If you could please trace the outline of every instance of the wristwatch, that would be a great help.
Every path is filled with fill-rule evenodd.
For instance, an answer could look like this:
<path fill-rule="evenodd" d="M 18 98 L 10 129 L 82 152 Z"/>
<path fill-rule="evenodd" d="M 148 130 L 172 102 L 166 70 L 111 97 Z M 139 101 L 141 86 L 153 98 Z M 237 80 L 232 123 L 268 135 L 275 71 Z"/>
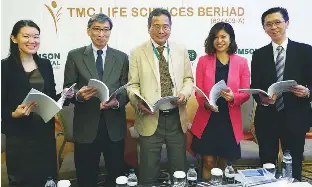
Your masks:
<path fill-rule="evenodd" d="M 310 98 L 310 90 L 308 88 L 308 94 L 305 96 L 308 98 Z"/>
<path fill-rule="evenodd" d="M 110 107 L 115 110 L 119 109 L 119 102 L 117 100 L 117 105 L 115 106 Z"/>

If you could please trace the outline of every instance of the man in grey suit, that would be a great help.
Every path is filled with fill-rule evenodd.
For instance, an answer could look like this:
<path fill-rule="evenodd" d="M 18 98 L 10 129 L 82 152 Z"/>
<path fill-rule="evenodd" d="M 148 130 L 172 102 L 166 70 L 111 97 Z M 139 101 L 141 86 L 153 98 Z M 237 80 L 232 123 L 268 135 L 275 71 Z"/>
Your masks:
<path fill-rule="evenodd" d="M 97 14 L 89 19 L 88 24 L 87 32 L 93 42 L 89 45 L 69 51 L 65 67 L 64 80 L 64 88 L 76 83 L 78 88 L 71 102 L 75 104 L 73 125 L 75 145 L 75 161 L 76 173 L 79 187 L 96 187 L 97 175 L 99 159 L 102 152 L 104 155 L 105 164 L 108 174 L 104 186 L 114 186 L 115 180 L 118 176 L 123 175 L 124 163 L 123 154 L 124 156 L 124 140 L 126 133 L 126 123 L 125 106 L 128 102 L 128 98 L 125 90 L 114 97 L 108 103 L 101 103 L 99 99 L 95 97 L 96 89 L 87 86 L 90 79 L 98 79 L 105 83 L 111 93 L 123 85 L 127 84 L 128 80 L 129 63 L 127 55 L 122 52 L 107 46 L 113 25 L 111 19 L 107 16 L 103 14 Z"/>

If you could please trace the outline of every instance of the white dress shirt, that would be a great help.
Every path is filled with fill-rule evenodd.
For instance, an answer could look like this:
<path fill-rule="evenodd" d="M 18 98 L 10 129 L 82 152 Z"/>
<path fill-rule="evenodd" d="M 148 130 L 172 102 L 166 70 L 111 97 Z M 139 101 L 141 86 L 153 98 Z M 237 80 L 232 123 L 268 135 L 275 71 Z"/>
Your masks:
<path fill-rule="evenodd" d="M 277 47 L 282 46 L 283 48 L 283 54 L 285 58 L 284 62 L 286 62 L 286 53 L 288 42 L 288 38 L 286 38 L 284 42 L 280 45 L 279 45 L 272 41 L 273 51 L 274 57 L 274 61 L 276 64 L 276 60 L 278 53 Z"/>

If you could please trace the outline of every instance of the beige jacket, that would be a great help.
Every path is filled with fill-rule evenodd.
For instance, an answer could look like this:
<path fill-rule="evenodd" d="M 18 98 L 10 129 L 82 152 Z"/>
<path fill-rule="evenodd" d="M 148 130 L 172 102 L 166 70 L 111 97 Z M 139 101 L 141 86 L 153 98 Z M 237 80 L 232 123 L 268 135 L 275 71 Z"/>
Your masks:
<path fill-rule="evenodd" d="M 150 104 L 156 102 L 161 96 L 161 90 L 158 78 L 159 73 L 156 66 L 152 44 L 150 40 L 149 40 L 133 50 L 130 55 L 129 80 L 129 84 L 127 91 L 131 105 L 134 107 L 136 114 L 135 127 L 141 136 L 149 136 L 153 135 L 157 128 L 159 113 L 157 112 L 153 115 L 149 115 L 139 112 L 137 108 L 138 100 L 134 93 L 130 89 L 142 95 Z M 180 93 L 185 95 L 187 100 L 191 95 L 193 90 L 193 84 L 194 80 L 190 61 L 187 50 L 182 46 L 176 44 L 169 41 L 169 46 L 170 50 L 169 57 L 169 64 L 171 71 L 171 75 L 174 86 L 173 94 L 176 95 Z M 186 105 L 179 106 L 179 111 L 182 129 L 186 132 L 188 125 Z"/>

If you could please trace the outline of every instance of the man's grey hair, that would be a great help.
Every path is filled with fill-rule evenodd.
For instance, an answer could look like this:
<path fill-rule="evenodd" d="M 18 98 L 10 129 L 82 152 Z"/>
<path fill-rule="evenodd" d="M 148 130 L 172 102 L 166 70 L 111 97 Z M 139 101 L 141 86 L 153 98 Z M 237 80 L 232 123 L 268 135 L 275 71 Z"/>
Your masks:
<path fill-rule="evenodd" d="M 98 13 L 100 14 L 96 14 L 91 17 L 88 22 L 88 28 L 90 28 L 93 23 L 93 22 L 97 21 L 98 22 L 104 23 L 104 22 L 108 21 L 110 25 L 110 30 L 112 30 L 113 26 L 112 21 L 108 16 L 102 13 Z"/>

